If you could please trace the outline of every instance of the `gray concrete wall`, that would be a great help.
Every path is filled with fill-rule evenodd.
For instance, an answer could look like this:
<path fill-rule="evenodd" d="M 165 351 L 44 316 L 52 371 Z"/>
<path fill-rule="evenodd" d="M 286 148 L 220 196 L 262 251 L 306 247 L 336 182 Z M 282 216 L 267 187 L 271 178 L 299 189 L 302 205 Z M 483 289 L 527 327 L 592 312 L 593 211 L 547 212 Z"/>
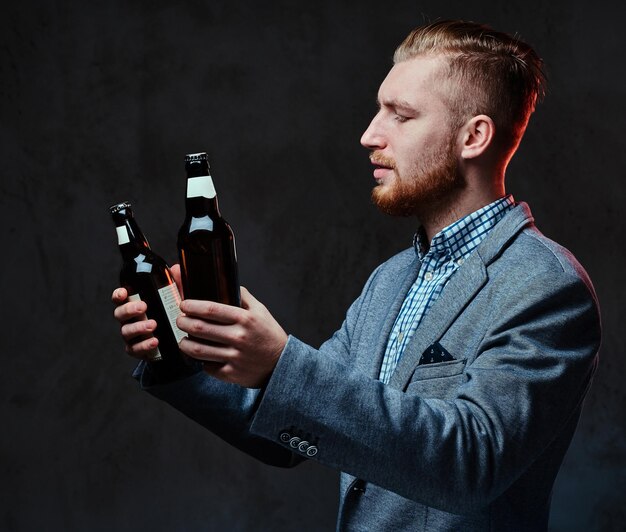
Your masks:
<path fill-rule="evenodd" d="M 0 278 L 4 330 L 1 336 L 0 409 L 4 433 L 0 441 L 0 529 L 14 531 L 65 530 L 157 530 L 312 531 L 332 529 L 336 510 L 337 475 L 312 462 L 290 471 L 272 469 L 238 453 L 174 411 L 140 392 L 129 375 L 133 364 L 124 353 L 108 298 L 117 281 L 119 258 L 107 206 L 129 198 L 154 248 L 172 262 L 176 259 L 175 234 L 183 218 L 184 152 L 209 150 L 223 213 L 237 233 L 242 282 L 274 313 L 288 331 L 315 345 L 330 335 L 374 266 L 410 243 L 416 222 L 386 218 L 370 204 L 371 169 L 358 140 L 375 110 L 375 95 L 397 43 L 426 17 L 473 19 L 521 36 L 536 47 L 547 63 L 551 88 L 509 170 L 508 185 L 516 199 L 529 201 L 542 231 L 572 250 L 591 274 L 602 303 L 605 335 L 601 363 L 575 438 L 554 490 L 552 530 L 621 530 L 626 519 L 625 369 L 623 324 L 625 251 L 623 244 L 625 77 L 623 67 L 624 33 L 619 4 L 554 1 L 547 3 L 434 0 L 389 3 L 326 1 L 312 3 L 113 1 L 100 3 L 26 0 L 3 7 L 0 16 L 0 143 L 3 274 Z"/>

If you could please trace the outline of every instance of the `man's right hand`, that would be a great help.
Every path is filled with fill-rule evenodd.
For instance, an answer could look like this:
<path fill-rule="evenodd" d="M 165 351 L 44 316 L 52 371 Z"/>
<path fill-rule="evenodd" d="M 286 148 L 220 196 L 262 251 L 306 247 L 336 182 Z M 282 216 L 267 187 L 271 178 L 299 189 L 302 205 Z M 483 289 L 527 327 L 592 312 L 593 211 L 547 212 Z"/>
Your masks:
<path fill-rule="evenodd" d="M 146 317 L 147 304 L 142 301 L 128 301 L 128 293 L 125 288 L 119 287 L 112 292 L 112 300 L 116 307 L 114 311 L 114 318 L 120 322 L 121 328 L 121 334 L 125 344 L 127 353 L 133 357 L 142 360 L 149 360 L 154 357 L 155 349 L 158 345 L 158 339 L 152 335 L 157 327 L 156 321 Z M 174 264 L 170 269 L 182 298 L 183 295 L 180 268 L 179 264 Z"/>
<path fill-rule="evenodd" d="M 142 301 L 128 301 L 128 293 L 126 289 L 119 287 L 114 290 L 112 296 L 112 300 L 116 307 L 114 311 L 114 318 L 120 322 L 121 326 L 121 334 L 125 344 L 127 353 L 131 356 L 143 360 L 149 360 L 158 344 L 158 339 L 152 335 L 157 326 L 156 321 L 151 319 L 147 319 L 146 313 L 147 307 L 146 303 Z"/>

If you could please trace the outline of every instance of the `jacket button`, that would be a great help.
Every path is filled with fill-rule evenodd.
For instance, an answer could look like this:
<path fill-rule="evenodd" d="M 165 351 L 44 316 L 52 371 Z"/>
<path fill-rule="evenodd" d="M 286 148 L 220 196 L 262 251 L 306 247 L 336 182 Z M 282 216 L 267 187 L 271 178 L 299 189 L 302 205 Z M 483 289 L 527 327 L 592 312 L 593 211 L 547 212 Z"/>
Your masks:
<path fill-rule="evenodd" d="M 366 489 L 365 488 L 365 483 L 366 482 L 361 479 L 356 479 L 352 487 L 352 491 L 355 492 L 365 493 Z"/>
<path fill-rule="evenodd" d="M 298 446 L 298 451 L 305 453 L 309 447 L 310 445 L 310 443 L 308 441 L 304 440 L 305 441 L 301 441 Z"/>
<path fill-rule="evenodd" d="M 306 450 L 306 455 L 310 457 L 312 457 L 316 455 L 318 451 L 318 449 L 316 446 L 312 445 Z"/>
<path fill-rule="evenodd" d="M 282 432 L 279 437 L 280 441 L 285 442 L 285 443 L 289 441 L 291 437 L 292 436 L 288 433 L 286 432 Z"/>
<path fill-rule="evenodd" d="M 297 448 L 301 440 L 299 437 L 295 436 L 289 440 L 289 444 L 293 449 Z"/>

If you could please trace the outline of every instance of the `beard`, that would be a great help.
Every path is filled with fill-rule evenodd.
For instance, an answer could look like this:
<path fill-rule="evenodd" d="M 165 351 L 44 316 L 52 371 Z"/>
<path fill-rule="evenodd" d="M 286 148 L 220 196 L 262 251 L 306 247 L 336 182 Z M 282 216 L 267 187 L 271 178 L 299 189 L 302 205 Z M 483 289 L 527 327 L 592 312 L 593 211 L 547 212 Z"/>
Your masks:
<path fill-rule="evenodd" d="M 440 210 L 464 187 L 465 183 L 463 177 L 460 173 L 454 151 L 453 138 L 442 151 L 433 153 L 428 157 L 420 161 L 405 174 L 400 175 L 394 160 L 383 156 L 377 150 L 371 154 L 372 161 L 392 169 L 395 175 L 393 182 L 385 186 L 379 185 L 374 188 L 371 195 L 373 203 L 383 212 L 395 216 L 409 217 Z"/>

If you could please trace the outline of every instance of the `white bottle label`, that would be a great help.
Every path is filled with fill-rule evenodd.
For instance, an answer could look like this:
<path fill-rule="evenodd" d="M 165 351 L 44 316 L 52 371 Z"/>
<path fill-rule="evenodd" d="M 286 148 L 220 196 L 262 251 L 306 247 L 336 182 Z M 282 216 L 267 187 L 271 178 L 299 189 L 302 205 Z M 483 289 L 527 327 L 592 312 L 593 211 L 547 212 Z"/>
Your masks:
<path fill-rule="evenodd" d="M 158 347 L 155 347 L 155 348 L 151 350 L 147 357 L 148 361 L 157 361 L 162 359 L 162 356 L 160 352 Z M 130 301 L 141 301 L 139 294 L 133 294 L 128 297 L 129 302 Z"/>
<path fill-rule="evenodd" d="M 187 183 L 187 198 L 203 197 L 210 199 L 215 198 L 216 193 L 212 179 L 210 175 L 188 178 Z"/>
<path fill-rule="evenodd" d="M 177 327 L 176 322 L 177 317 L 182 314 L 179 307 L 181 300 L 181 298 L 178 290 L 176 284 L 172 284 L 163 287 L 158 290 L 160 297 L 169 320 L 169 322 L 177 342 L 180 342 L 187 335 Z"/>
<path fill-rule="evenodd" d="M 118 244 L 121 245 L 128 243 L 130 240 L 127 228 L 125 225 L 123 226 L 116 227 L 116 230 L 118 238 Z"/>

